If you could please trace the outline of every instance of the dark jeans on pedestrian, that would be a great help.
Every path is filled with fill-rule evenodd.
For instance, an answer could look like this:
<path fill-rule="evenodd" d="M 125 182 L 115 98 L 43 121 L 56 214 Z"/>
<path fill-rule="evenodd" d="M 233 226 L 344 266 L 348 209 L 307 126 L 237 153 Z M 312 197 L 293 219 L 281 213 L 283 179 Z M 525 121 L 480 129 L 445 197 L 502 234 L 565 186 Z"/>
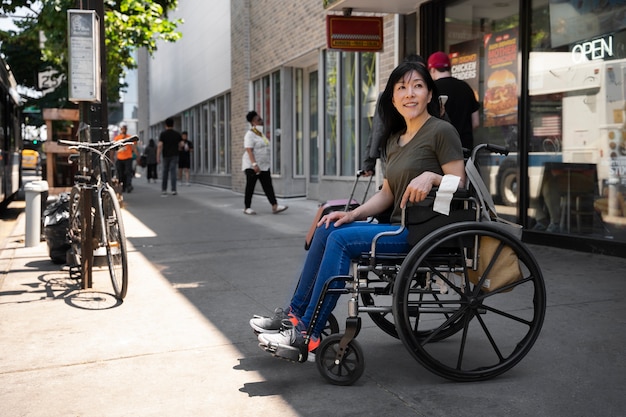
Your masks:
<path fill-rule="evenodd" d="M 152 179 L 156 180 L 157 178 L 158 180 L 157 169 L 157 164 L 155 163 L 153 164 L 147 164 L 147 179 L 148 181 Z"/>
<path fill-rule="evenodd" d="M 116 164 L 117 176 L 119 181 L 123 186 L 123 192 L 130 192 L 132 185 L 132 180 L 134 173 L 132 163 L 133 162 L 132 158 L 122 160 L 117 159 Z"/>
<path fill-rule="evenodd" d="M 174 156 L 168 157 L 162 157 L 162 190 L 163 192 L 167 191 L 167 187 L 168 177 L 171 178 L 171 191 L 173 192 L 177 191 L 176 183 L 177 177 L 178 159 L 178 155 Z"/>
<path fill-rule="evenodd" d="M 246 178 L 245 199 L 244 198 L 245 208 L 250 208 L 257 179 L 260 181 L 265 194 L 268 200 L 272 206 L 278 203 L 273 188 L 270 170 L 264 171 L 260 171 L 257 175 L 253 169 L 245 169 Z"/>

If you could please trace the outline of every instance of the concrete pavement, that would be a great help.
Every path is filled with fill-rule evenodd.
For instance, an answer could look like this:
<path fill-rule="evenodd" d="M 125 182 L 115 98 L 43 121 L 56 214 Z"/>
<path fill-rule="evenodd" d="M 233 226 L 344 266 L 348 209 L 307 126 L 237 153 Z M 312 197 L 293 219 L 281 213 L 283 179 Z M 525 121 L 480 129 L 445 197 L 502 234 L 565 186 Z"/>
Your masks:
<path fill-rule="evenodd" d="M 242 212 L 243 196 L 230 191 L 197 185 L 179 187 L 179 196 L 160 197 L 160 186 L 136 179 L 134 193 L 125 195 L 124 219 L 129 243 L 131 280 L 127 299 L 118 304 L 112 296 L 108 277 L 96 271 L 93 291 L 80 291 L 65 267 L 50 263 L 45 242 L 30 248 L 24 247 L 24 214 L 3 221 L 3 230 L 10 226 L 0 250 L 0 416 L 247 416 L 258 415 L 287 416 L 464 416 L 473 415 L 520 416 L 620 416 L 625 408 L 626 365 L 623 360 L 626 339 L 624 259 L 537 246 L 531 247 L 543 271 L 548 291 L 548 309 L 542 334 L 527 358 L 506 374 L 488 382 L 467 384 L 451 383 L 429 373 L 412 359 L 400 342 L 382 333 L 366 316 L 360 338 L 367 362 L 364 376 L 352 387 L 335 387 L 324 382 L 313 364 L 294 364 L 274 358 L 259 349 L 247 322 L 252 313 L 268 313 L 287 302 L 304 255 L 303 240 L 317 206 L 315 202 L 302 199 L 280 200 L 291 208 L 275 216 L 263 195 L 255 195 L 252 206 L 260 214 L 246 217 Z M 346 304 L 341 299 L 336 310 L 341 326 Z"/>

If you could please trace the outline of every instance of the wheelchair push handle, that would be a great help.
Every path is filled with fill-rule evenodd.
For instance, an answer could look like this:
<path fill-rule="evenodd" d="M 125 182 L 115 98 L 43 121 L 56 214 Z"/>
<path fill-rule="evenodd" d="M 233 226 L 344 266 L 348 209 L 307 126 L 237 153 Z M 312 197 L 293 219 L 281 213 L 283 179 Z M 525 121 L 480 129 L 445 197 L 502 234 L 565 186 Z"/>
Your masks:
<path fill-rule="evenodd" d="M 486 149 L 491 152 L 493 153 L 497 153 L 502 155 L 507 156 L 509 152 L 509 148 L 506 146 L 497 145 L 488 143 L 487 145 L 486 143 Z"/>
<path fill-rule="evenodd" d="M 509 150 L 508 146 L 504 146 L 488 143 L 483 143 L 474 147 L 471 153 L 472 159 L 476 160 L 476 156 L 481 150 L 485 149 L 491 153 L 495 153 L 506 156 L 509 154 Z"/>

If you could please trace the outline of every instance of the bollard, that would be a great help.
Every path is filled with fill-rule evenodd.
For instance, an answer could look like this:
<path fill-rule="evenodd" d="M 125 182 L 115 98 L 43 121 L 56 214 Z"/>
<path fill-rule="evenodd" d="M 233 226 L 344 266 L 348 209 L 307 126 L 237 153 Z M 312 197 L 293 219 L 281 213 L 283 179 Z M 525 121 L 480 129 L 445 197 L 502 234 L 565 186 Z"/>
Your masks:
<path fill-rule="evenodd" d="M 41 240 L 42 208 L 42 193 L 49 191 L 47 181 L 33 181 L 28 183 L 24 187 L 26 204 L 25 235 L 25 247 L 32 247 L 38 245 Z"/>

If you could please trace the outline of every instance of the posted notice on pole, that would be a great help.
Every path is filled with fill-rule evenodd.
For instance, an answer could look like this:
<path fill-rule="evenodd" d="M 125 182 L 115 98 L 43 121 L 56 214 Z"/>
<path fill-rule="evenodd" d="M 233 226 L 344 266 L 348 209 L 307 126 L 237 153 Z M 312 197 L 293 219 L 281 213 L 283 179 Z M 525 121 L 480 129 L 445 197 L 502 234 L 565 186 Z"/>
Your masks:
<path fill-rule="evenodd" d="M 69 67 L 69 100 L 76 102 L 83 101 L 100 102 L 100 82 L 99 24 L 97 13 L 92 10 L 68 10 Z"/>

